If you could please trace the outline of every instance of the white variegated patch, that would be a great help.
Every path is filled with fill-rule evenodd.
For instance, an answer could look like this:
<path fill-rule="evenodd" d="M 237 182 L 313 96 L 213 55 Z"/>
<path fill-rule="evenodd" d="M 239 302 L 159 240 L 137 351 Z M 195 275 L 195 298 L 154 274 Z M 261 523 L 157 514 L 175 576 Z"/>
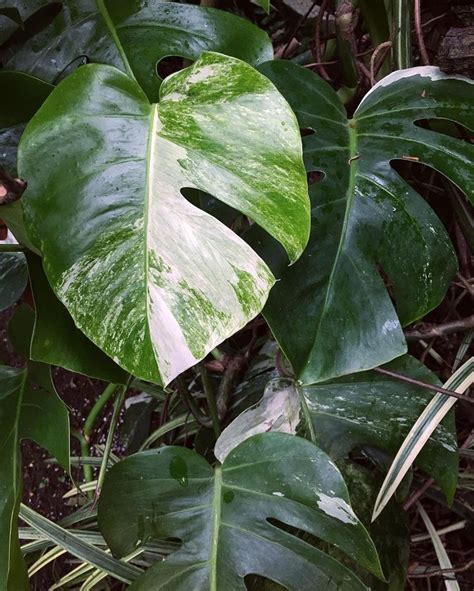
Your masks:
<path fill-rule="evenodd" d="M 216 443 L 214 453 L 217 459 L 222 462 L 233 449 L 243 441 L 256 434 L 273 431 L 295 434 L 297 426 L 300 420 L 300 399 L 294 384 L 291 380 L 275 379 L 267 384 L 262 398 L 259 402 L 242 413 L 224 429 Z M 274 492 L 277 496 L 282 493 Z"/>

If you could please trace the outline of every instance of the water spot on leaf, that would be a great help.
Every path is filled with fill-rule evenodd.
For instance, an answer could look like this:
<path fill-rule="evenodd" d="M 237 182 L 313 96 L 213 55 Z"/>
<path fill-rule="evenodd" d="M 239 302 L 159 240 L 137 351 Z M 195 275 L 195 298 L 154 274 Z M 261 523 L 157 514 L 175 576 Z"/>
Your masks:
<path fill-rule="evenodd" d="M 169 467 L 170 474 L 172 478 L 176 480 L 180 485 L 184 486 L 188 486 L 188 471 L 186 462 L 182 458 L 178 457 L 174 457 L 171 461 Z"/>

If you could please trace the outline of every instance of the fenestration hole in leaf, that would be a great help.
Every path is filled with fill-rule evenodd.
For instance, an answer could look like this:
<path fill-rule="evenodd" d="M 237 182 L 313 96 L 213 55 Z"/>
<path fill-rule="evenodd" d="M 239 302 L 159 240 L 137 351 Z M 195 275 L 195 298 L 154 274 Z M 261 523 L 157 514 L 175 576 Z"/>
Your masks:
<path fill-rule="evenodd" d="M 464 141 L 470 144 L 474 143 L 474 136 L 473 132 L 463 125 L 448 119 L 438 118 L 434 119 L 421 119 L 414 122 L 415 126 L 428 130 Z"/>
<path fill-rule="evenodd" d="M 300 128 L 300 133 L 302 137 L 308 136 L 312 135 L 316 133 L 314 129 L 312 128 Z"/>
<path fill-rule="evenodd" d="M 235 226 L 235 222 L 239 217 L 243 217 L 238 210 L 235 209 L 207 193 L 198 189 L 185 187 L 180 190 L 182 195 L 188 202 L 216 218 L 224 224 L 232 229 L 236 230 Z"/>
<path fill-rule="evenodd" d="M 156 73 L 159 78 L 164 79 L 170 75 L 187 67 L 193 63 L 192 61 L 182 57 L 183 56 L 166 56 L 161 59 L 156 65 Z"/>
<path fill-rule="evenodd" d="M 324 172 L 320 171 L 309 171 L 307 174 L 307 181 L 309 186 L 313 185 L 320 182 L 324 179 L 326 175 Z"/>
<path fill-rule="evenodd" d="M 283 586 L 272 579 L 258 575 L 250 574 L 244 577 L 244 583 L 246 587 L 247 591 L 261 591 L 267 588 L 266 583 L 270 583 L 269 589 L 272 591 L 288 591 L 287 587 Z"/>

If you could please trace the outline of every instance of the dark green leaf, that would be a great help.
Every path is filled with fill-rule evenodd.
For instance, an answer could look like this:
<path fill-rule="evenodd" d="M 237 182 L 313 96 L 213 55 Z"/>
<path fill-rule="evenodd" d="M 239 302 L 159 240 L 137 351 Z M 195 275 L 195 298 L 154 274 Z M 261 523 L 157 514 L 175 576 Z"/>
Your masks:
<path fill-rule="evenodd" d="M 28 274 L 25 257 L 22 253 L 0 253 L 0 311 L 9 307 L 17 301 L 25 290 L 28 280 Z"/>
<path fill-rule="evenodd" d="M 416 420 L 433 396 L 429 391 L 394 379 L 376 372 L 371 371 L 352 375 L 329 382 L 302 388 L 316 437 L 316 443 L 334 459 L 344 458 L 351 450 L 367 445 L 376 447 L 394 456 Z M 440 484 L 447 498 L 451 501 L 456 489 L 458 466 L 457 442 L 453 413 L 451 413 L 436 430 L 418 457 L 417 464 Z M 385 367 L 394 371 L 431 384 L 439 384 L 437 377 L 416 360 L 408 356 L 404 356 Z"/>
<path fill-rule="evenodd" d="M 27 253 L 28 266 L 36 311 L 36 318 L 31 345 L 31 358 L 36 361 L 58 366 L 88 376 L 119 384 L 125 384 L 129 375 L 117 365 L 88 339 L 75 325 L 67 310 L 56 297 L 48 283 L 43 270 L 40 258 L 33 254 Z"/>
<path fill-rule="evenodd" d="M 210 215 L 192 206 L 181 194 L 182 187 L 198 187 L 253 218 L 284 245 L 292 261 L 299 256 L 306 243 L 309 231 L 309 205 L 297 124 L 290 107 L 268 80 L 244 62 L 215 53 L 206 53 L 192 66 L 168 78 L 161 88 L 161 103 L 151 105 L 136 82 L 114 68 L 100 65 L 83 66 L 59 85 L 27 127 L 20 146 L 20 172 L 28 181 L 28 188 L 22 199 L 29 234 L 43 254 L 43 263 L 50 285 L 70 312 L 78 328 L 128 372 L 146 380 L 168 382 L 253 318 L 261 310 L 275 279 L 265 264 L 240 238 Z M 56 164 L 45 168 L 43 153 Z"/>
<path fill-rule="evenodd" d="M 30 73 L 55 84 L 60 74 L 77 59 L 86 56 L 89 61 L 112 65 L 130 74 L 136 78 L 151 100 L 158 101 L 158 91 L 161 81 L 156 72 L 156 66 L 161 59 L 167 56 L 179 56 L 192 60 L 197 59 L 203 51 L 215 51 L 235 57 L 253 64 L 261 63 L 272 58 L 272 45 L 267 35 L 252 24 L 231 14 L 210 8 L 159 1 L 137 0 L 65 0 L 63 4 L 63 9 L 50 26 L 27 42 L 7 63 L 6 67 Z"/>
<path fill-rule="evenodd" d="M 38 109 L 52 90 L 52 85 L 29 75 L 18 72 L 0 71 L 0 126 L 0 167 L 9 170 L 13 173 L 16 169 L 16 157 L 19 140 L 25 125 Z M 8 219 L 3 214 L 2 206 L 2 218 Z"/>
<path fill-rule="evenodd" d="M 69 470 L 69 426 L 67 410 L 57 395 L 40 368 L 18 369 L 0 366 L 0 447 L 2 451 L 0 458 L 0 588 L 4 591 L 25 591 L 29 588 L 26 571 L 19 547 L 17 527 L 17 519 L 21 494 L 21 467 L 20 442 L 22 438 L 32 439 L 44 447 L 57 458 L 64 469 Z M 41 387 L 33 386 L 31 379 L 36 372 L 35 381 L 42 381 Z"/>
<path fill-rule="evenodd" d="M 464 190 L 471 200 L 474 194 L 474 145 L 416 126 L 415 122 L 422 119 L 441 118 L 453 120 L 474 130 L 473 86 L 467 79 L 449 78 L 434 67 L 422 67 L 394 73 L 380 81 L 366 96 L 350 121 L 336 94 L 327 83 L 308 70 L 287 62 L 271 62 L 260 69 L 273 80 L 295 111 L 301 128 L 312 129 L 316 132 L 303 138 L 307 171 L 322 171 L 324 179 L 311 186 L 312 212 L 312 236 L 303 257 L 283 274 L 282 279 L 272 291 L 265 314 L 277 339 L 303 383 L 312 383 L 375 367 L 405 353 L 406 345 L 401 326 L 416 321 L 440 303 L 456 269 L 456 261 L 448 235 L 440 221 L 422 198 L 402 180 L 389 163 L 394 159 L 412 158 L 436 168 Z M 396 311 L 385 286 L 389 286 L 396 303 Z"/>
<path fill-rule="evenodd" d="M 303 439 L 280 433 L 266 433 L 249 438 L 231 452 L 222 466 L 214 469 L 201 457 L 185 448 L 167 447 L 135 455 L 115 465 L 107 475 L 99 503 L 99 526 L 114 555 L 123 556 L 150 539 L 174 537 L 183 541 L 180 549 L 152 567 L 129 589 L 133 590 L 206 591 L 245 591 L 243 577 L 249 574 L 259 574 L 282 584 L 290 591 L 312 591 L 316 589 L 357 591 L 367 589 L 350 571 L 324 553 L 284 529 L 285 525 L 300 529 L 338 547 L 360 565 L 380 577 L 381 573 L 377 556 L 368 534 L 350 508 L 346 486 L 337 468 L 321 450 Z M 284 525 L 277 527 L 269 519 Z"/>
<path fill-rule="evenodd" d="M 352 505 L 357 514 L 368 530 L 376 546 L 387 581 L 383 582 L 361 571 L 360 576 L 370 587 L 372 591 L 404 591 L 405 587 L 410 545 L 410 532 L 407 514 L 400 505 L 392 501 L 387 507 L 382 517 L 375 522 L 371 523 L 372 510 L 381 482 L 380 478 L 365 468 L 352 462 L 343 462 L 339 466 L 348 486 Z"/>

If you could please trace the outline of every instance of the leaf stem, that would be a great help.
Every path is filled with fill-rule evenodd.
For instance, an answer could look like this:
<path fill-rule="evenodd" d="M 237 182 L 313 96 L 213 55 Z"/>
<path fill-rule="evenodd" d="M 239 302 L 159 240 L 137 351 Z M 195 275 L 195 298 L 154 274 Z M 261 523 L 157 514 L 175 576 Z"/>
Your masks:
<path fill-rule="evenodd" d="M 393 41 L 392 52 L 395 69 L 405 69 L 411 67 L 411 0 L 392 0 L 391 30 L 391 38 Z"/>
<path fill-rule="evenodd" d="M 200 369 L 201 377 L 203 388 L 208 404 L 209 412 L 211 419 L 213 428 L 216 438 L 218 438 L 221 432 L 221 428 L 217 408 L 216 399 L 208 371 L 202 363 Z"/>
<path fill-rule="evenodd" d="M 19 244 L 15 244 L 4 243 L 0 244 L 0 253 L 5 253 L 24 252 L 25 248 L 21 245 Z"/>
<path fill-rule="evenodd" d="M 107 469 L 115 433 L 120 413 L 129 385 L 133 378 L 131 375 L 127 383 L 127 384 L 121 387 L 117 396 L 115 399 L 114 404 L 113 411 L 107 436 L 101 465 L 97 481 L 97 487 L 96 487 L 94 503 L 95 504 L 100 494 Z"/>

